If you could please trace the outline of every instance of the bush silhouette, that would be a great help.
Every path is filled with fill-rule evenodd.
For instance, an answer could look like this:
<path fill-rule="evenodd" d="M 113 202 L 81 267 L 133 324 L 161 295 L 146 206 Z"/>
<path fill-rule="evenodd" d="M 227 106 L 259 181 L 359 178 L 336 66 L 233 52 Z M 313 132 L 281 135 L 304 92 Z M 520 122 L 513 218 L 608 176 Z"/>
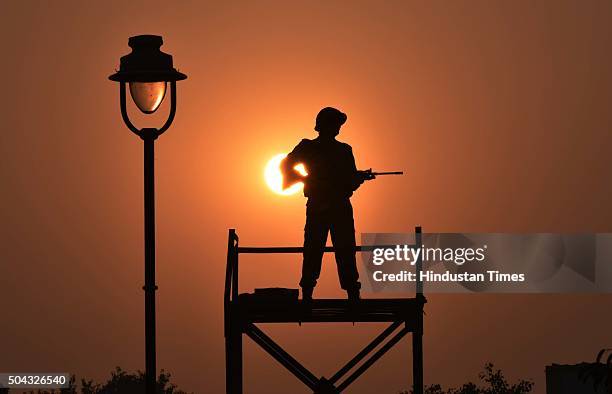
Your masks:
<path fill-rule="evenodd" d="M 91 380 L 87 381 L 83 379 L 82 382 L 81 394 L 115 394 L 124 393 L 145 394 L 145 375 L 141 370 L 136 373 L 130 374 L 117 367 L 111 374 L 111 379 L 104 384 L 96 384 Z M 170 383 L 170 379 L 171 375 L 163 370 L 162 369 L 157 380 L 156 394 L 186 394 L 184 391 L 178 390 L 176 386 Z"/>
<path fill-rule="evenodd" d="M 99 384 L 91 380 L 82 379 L 80 392 L 76 384 L 76 377 L 73 375 L 70 380 L 68 388 L 46 391 L 40 390 L 36 391 L 30 391 L 30 394 L 122 394 L 145 394 L 145 376 L 143 372 L 129 373 L 117 366 L 116 369 L 111 373 L 111 377 L 107 382 Z M 174 384 L 170 383 L 170 379 L 171 375 L 162 369 L 157 380 L 156 394 L 188 394 L 178 389 Z M 3 394 L 3 389 L 0 389 L 0 394 Z"/>
<path fill-rule="evenodd" d="M 525 394 L 530 393 L 534 385 L 532 381 L 521 380 L 517 383 L 513 384 L 508 383 L 501 370 L 495 369 L 493 363 L 486 363 L 483 372 L 479 373 L 479 378 L 483 386 L 479 386 L 473 382 L 469 382 L 464 384 L 458 388 L 450 388 L 445 390 L 438 384 L 426 386 L 424 392 L 426 394 Z M 413 390 L 405 391 L 399 394 L 412 394 Z"/>

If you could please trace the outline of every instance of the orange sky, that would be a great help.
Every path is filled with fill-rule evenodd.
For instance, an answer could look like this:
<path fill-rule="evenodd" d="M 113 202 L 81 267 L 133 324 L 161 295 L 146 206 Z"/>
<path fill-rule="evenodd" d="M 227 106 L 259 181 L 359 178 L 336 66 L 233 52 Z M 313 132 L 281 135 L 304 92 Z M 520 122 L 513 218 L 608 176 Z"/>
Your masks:
<path fill-rule="evenodd" d="M 111 3 L 17 1 L 3 4 L 0 29 L 5 94 L 0 98 L 3 126 L 0 135 L 0 174 L 4 190 L 0 196 L 1 306 L 5 323 L 0 326 L 0 371 L 66 371 L 101 380 L 116 364 L 131 370 L 143 367 L 142 142 L 121 123 L 117 85 L 106 80 L 127 50 L 127 37 L 138 34 L 160 34 L 177 67 L 190 78 L 178 84 L 178 112 L 173 126 L 157 141 L 158 366 L 171 370 L 181 388 L 198 393 L 223 391 L 222 291 L 227 228 L 236 227 L 244 244 L 300 244 L 303 226 L 304 198 L 275 196 L 266 187 L 261 174 L 268 158 L 291 149 L 302 137 L 313 137 L 314 116 L 322 106 L 335 105 L 349 115 L 339 139 L 352 144 L 359 168 L 406 171 L 406 176 L 380 179 L 364 186 L 354 197 L 357 232 L 398 232 L 422 225 L 425 231 L 498 232 L 612 232 L 612 184 L 609 180 L 612 115 L 611 3 L 570 1 L 530 2 L 274 2 L 117 2 Z M 427 307 L 425 342 L 426 383 L 456 384 L 475 378 L 485 361 L 493 361 L 511 376 L 537 379 L 539 393 L 543 393 L 545 364 L 589 360 L 610 341 L 610 296 L 433 296 Z M 268 329 L 319 375 L 331 374 L 375 334 L 374 328 L 342 325 L 330 327 L 272 327 Z M 306 392 L 266 354 L 247 341 L 245 371 L 246 393 Z M 403 344 L 354 384 L 351 393 L 395 393 L 407 387 L 408 345 Z M 297 286 L 299 260 L 260 260 L 243 272 L 245 291 L 254 286 Z M 340 296 L 334 264 L 326 264 L 317 295 Z M 338 350 L 312 352 L 315 342 Z M 275 381 L 273 388 L 264 384 L 265 376 Z"/>

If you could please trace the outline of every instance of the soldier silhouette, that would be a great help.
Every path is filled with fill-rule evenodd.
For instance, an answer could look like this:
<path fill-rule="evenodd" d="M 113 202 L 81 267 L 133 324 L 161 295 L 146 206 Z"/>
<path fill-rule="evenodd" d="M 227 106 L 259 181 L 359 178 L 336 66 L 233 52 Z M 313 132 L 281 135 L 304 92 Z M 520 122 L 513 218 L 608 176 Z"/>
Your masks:
<path fill-rule="evenodd" d="M 302 300 L 311 303 L 313 291 L 320 274 L 323 254 L 329 232 L 334 246 L 338 274 L 341 288 L 347 291 L 348 299 L 354 302 L 360 299 L 360 285 L 356 262 L 354 218 L 350 198 L 355 190 L 366 180 L 376 178 L 370 173 L 357 170 L 351 146 L 336 139 L 342 125 L 347 121 L 347 116 L 336 108 L 326 107 L 319 112 L 316 118 L 315 130 L 320 134 L 314 140 L 304 139 L 288 154 L 281 164 L 281 170 L 283 174 L 283 187 L 286 188 L 299 181 L 304 182 L 304 194 L 307 198 L 302 275 L 300 282 L 302 290 Z M 303 177 L 294 167 L 299 163 L 303 164 L 308 175 Z"/>

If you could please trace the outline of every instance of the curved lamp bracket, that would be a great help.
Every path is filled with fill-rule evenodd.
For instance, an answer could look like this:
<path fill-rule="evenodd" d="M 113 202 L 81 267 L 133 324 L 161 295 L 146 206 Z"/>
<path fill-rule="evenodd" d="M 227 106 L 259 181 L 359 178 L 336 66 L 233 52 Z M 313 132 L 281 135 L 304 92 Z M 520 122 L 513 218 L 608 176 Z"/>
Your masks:
<path fill-rule="evenodd" d="M 148 139 L 150 138 L 155 139 L 166 131 L 170 126 L 175 116 L 176 110 L 176 81 L 170 81 L 171 95 L 170 111 L 167 119 L 163 126 L 159 129 L 153 128 L 148 128 L 138 129 L 130 120 L 127 112 L 126 95 L 126 82 L 120 82 L 120 105 L 122 118 L 128 128 L 142 139 Z"/>

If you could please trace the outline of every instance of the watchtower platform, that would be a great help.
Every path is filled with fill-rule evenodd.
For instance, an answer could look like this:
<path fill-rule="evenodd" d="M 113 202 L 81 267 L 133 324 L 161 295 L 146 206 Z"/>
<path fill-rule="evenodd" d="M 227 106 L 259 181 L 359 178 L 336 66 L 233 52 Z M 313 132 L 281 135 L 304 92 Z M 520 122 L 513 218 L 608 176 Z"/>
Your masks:
<path fill-rule="evenodd" d="M 246 335 L 267 352 L 316 394 L 331 394 L 341 393 L 353 382 L 407 334 L 412 332 L 413 388 L 415 394 L 423 394 L 423 350 L 422 346 L 424 297 L 422 283 L 417 281 L 415 298 L 371 299 L 363 299 L 354 305 L 346 299 L 314 299 L 307 307 L 296 297 L 276 299 L 267 297 L 259 297 L 255 294 L 239 294 L 238 286 L 239 258 L 240 254 L 303 253 L 303 247 L 249 247 L 239 246 L 239 238 L 234 229 L 229 229 L 224 302 L 226 354 L 226 394 L 243 394 L 242 349 L 242 335 Z M 263 323 L 336 323 L 339 322 L 367 322 L 392 323 L 332 376 L 328 378 L 315 376 L 262 331 L 256 324 Z M 371 251 L 377 248 L 394 247 L 394 245 L 365 245 L 356 247 L 357 252 Z M 421 246 L 421 227 L 415 227 L 415 248 Z M 417 272 L 422 271 L 422 261 L 420 257 L 414 266 Z M 326 247 L 324 252 L 334 252 L 333 247 Z"/>

